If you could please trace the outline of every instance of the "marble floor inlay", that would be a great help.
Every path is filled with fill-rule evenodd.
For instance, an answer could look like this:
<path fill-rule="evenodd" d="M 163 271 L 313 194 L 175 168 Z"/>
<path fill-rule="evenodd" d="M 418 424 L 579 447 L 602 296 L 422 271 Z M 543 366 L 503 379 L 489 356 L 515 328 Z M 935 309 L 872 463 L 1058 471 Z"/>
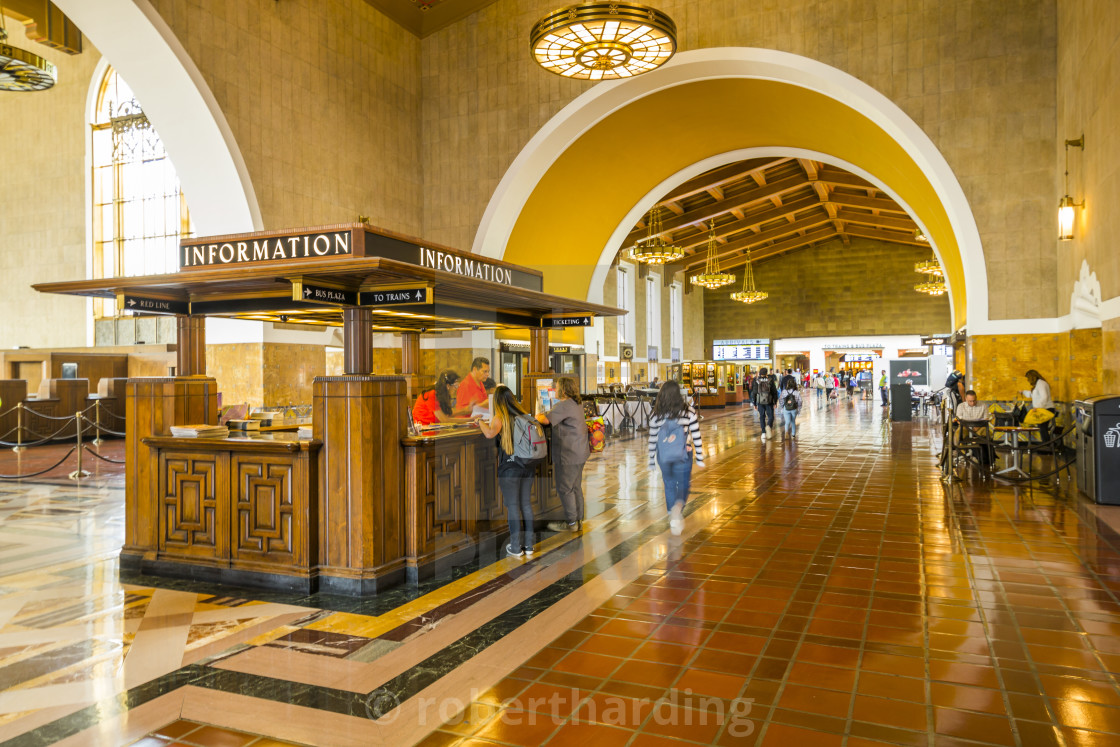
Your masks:
<path fill-rule="evenodd" d="M 702 426 L 708 467 L 696 468 L 682 536 L 669 534 L 658 471 L 647 468 L 644 438 L 618 439 L 587 464 L 588 520 L 581 535 L 544 535 L 532 561 L 502 558 L 497 542 L 481 545 L 473 561 L 440 570 L 435 578 L 363 599 L 261 592 L 118 573 L 116 558 L 123 538 L 123 492 L 108 479 L 85 484 L 0 483 L 0 747 L 11 745 L 463 745 L 667 747 L 671 745 L 1120 745 L 1120 534 L 1120 508 L 1088 504 L 1065 479 L 1044 489 L 985 483 L 976 474 L 949 486 L 938 480 L 935 431 L 924 420 L 890 425 L 873 402 L 843 400 L 805 408 L 797 440 L 762 442 L 750 408 L 707 411 Z"/>

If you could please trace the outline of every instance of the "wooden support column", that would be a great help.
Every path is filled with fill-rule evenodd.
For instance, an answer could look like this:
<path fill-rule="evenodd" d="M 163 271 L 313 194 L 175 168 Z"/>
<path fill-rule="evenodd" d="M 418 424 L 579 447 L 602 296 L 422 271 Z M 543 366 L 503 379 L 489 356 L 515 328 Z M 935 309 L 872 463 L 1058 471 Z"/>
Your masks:
<path fill-rule="evenodd" d="M 407 430 L 405 384 L 401 376 L 355 376 L 317 377 L 313 384 L 313 436 L 322 441 L 318 474 L 319 580 L 322 591 L 355 594 L 371 593 L 404 580 L 406 559 L 405 476 L 401 473 L 404 462 L 401 441 Z"/>
<path fill-rule="evenodd" d="M 202 376 L 206 374 L 205 337 L 205 317 L 177 315 L 177 368 L 176 372 L 178 376 Z"/>
<path fill-rule="evenodd" d="M 344 375 L 367 375 L 372 373 L 373 364 L 372 343 L 372 312 L 369 308 L 353 307 L 343 308 L 343 321 Z"/>
<path fill-rule="evenodd" d="M 420 358 L 420 332 L 401 332 L 402 348 L 402 368 L 401 373 L 406 382 L 408 400 L 411 402 L 413 398 L 419 390 Z"/>
<path fill-rule="evenodd" d="M 529 333 L 530 340 L 529 373 L 543 373 L 548 371 L 549 365 L 549 330 L 544 328 L 530 328 Z"/>

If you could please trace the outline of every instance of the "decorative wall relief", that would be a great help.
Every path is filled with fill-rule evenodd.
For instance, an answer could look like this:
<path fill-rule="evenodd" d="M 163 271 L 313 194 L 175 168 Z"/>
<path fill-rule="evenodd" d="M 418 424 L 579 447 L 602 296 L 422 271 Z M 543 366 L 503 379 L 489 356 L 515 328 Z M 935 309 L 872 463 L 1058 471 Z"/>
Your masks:
<path fill-rule="evenodd" d="M 1070 312 L 1073 329 L 1101 328 L 1101 309 L 1102 295 L 1100 283 L 1095 272 L 1091 272 L 1087 260 L 1083 259 L 1081 266 L 1079 279 L 1074 283 L 1070 301 Z"/>

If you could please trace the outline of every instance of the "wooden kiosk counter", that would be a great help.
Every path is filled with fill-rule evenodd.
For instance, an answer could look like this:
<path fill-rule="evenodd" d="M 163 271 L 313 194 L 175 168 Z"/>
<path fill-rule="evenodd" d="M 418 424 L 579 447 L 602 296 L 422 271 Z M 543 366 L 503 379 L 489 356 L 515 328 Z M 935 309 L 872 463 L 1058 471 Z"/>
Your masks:
<path fill-rule="evenodd" d="M 530 366 L 521 391 L 535 392 L 534 379 L 548 377 L 548 329 L 590 325 L 592 317 L 621 315 L 623 310 L 545 294 L 539 271 L 421 242 L 359 223 L 323 227 L 192 239 L 181 243 L 178 274 L 38 284 L 38 291 L 117 299 L 119 308 L 178 317 L 177 377 L 129 379 L 127 386 L 126 542 L 121 555 L 122 567 L 149 573 L 297 590 L 359 594 L 429 575 L 437 562 L 450 562 L 506 530 L 505 510 L 496 484 L 496 446 L 472 426 L 430 433 L 409 431 L 408 412 L 418 380 L 422 332 L 530 328 Z M 314 379 L 311 440 L 280 433 L 224 438 L 179 438 L 170 436 L 171 425 L 216 424 L 218 383 L 205 375 L 205 318 L 211 316 L 343 327 L 345 374 Z M 402 335 L 401 375 L 373 376 L 372 335 L 377 331 Z M 540 468 L 533 486 L 537 519 L 561 517 L 549 462 Z"/>

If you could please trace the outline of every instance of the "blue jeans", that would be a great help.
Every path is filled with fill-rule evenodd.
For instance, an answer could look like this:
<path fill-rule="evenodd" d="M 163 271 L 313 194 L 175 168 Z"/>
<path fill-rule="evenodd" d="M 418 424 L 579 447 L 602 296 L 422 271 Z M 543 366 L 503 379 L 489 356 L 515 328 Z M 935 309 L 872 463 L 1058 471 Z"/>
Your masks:
<path fill-rule="evenodd" d="M 514 550 L 533 546 L 534 542 L 533 531 L 534 517 L 531 500 L 532 476 L 500 476 L 498 480 L 499 486 L 506 509 L 510 531 L 510 544 Z"/>
<path fill-rule="evenodd" d="M 684 504 L 687 500 L 690 488 L 690 480 L 692 468 L 692 458 L 683 461 L 664 463 L 660 463 L 664 484 L 665 497 L 667 510 L 671 510 L 674 504 L 678 503 Z"/>
<path fill-rule="evenodd" d="M 774 426 L 774 408 L 773 404 L 760 404 L 756 405 L 759 415 L 760 427 L 764 432 L 767 425 Z"/>
<path fill-rule="evenodd" d="M 792 436 L 796 435 L 797 428 L 796 419 L 798 413 L 797 410 L 787 410 L 783 408 L 782 412 L 783 424 L 786 431 L 787 435 Z"/>

